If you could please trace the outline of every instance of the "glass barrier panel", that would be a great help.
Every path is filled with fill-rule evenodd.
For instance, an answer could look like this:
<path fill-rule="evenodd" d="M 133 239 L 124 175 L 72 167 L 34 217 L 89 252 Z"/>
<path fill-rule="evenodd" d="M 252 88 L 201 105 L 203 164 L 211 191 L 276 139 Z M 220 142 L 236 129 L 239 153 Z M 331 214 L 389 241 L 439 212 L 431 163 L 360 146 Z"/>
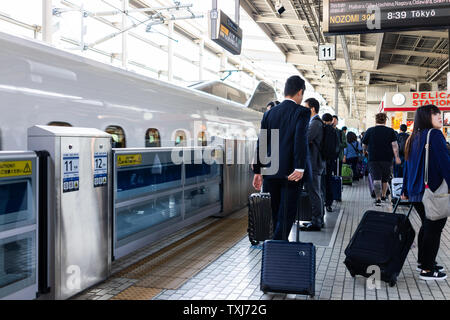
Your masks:
<path fill-rule="evenodd" d="M 115 228 L 117 241 L 122 240 L 134 234 L 171 219 L 181 216 L 182 208 L 182 191 L 168 196 L 157 198 L 138 204 L 116 209 L 116 224 Z"/>
<path fill-rule="evenodd" d="M 35 219 L 31 186 L 30 180 L 25 180 L 21 181 L 9 181 L 0 182 L 0 231 L 10 229 L 29 224 L 35 223 Z"/>
<path fill-rule="evenodd" d="M 220 165 L 215 163 L 211 165 L 203 163 L 204 164 L 186 164 L 186 181 L 185 185 L 191 185 L 206 182 L 220 176 L 221 171 L 220 170 Z"/>
<path fill-rule="evenodd" d="M 34 284 L 36 280 L 36 250 L 35 231 L 22 234 L 2 239 L 0 239 L 0 298 L 4 297 L 30 286 Z"/>
<path fill-rule="evenodd" d="M 211 204 L 220 203 L 220 184 L 212 184 L 208 185 L 190 189 L 185 191 L 184 197 L 185 205 L 185 216 L 187 217 L 195 214 L 199 210 L 203 209 Z"/>
<path fill-rule="evenodd" d="M 117 195 L 116 200 L 122 201 L 122 200 L 134 198 L 144 194 L 157 192 L 182 186 L 181 176 L 182 172 L 182 166 L 169 163 L 163 163 L 163 164 L 147 166 L 148 167 L 132 168 L 124 170 L 122 169 L 117 172 Z"/>

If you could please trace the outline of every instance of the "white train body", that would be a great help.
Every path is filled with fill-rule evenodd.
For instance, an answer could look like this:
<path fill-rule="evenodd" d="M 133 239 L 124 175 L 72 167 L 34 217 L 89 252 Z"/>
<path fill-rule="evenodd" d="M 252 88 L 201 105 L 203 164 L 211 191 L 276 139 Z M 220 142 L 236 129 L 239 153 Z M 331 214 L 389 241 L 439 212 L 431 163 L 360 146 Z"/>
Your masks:
<path fill-rule="evenodd" d="M 27 150 L 27 129 L 34 125 L 46 125 L 52 122 L 64 122 L 76 127 L 90 127 L 104 130 L 109 126 L 117 126 L 123 129 L 126 137 L 126 147 L 146 147 L 146 131 L 151 128 L 159 130 L 161 147 L 174 146 L 175 132 L 180 129 L 186 132 L 187 145 L 197 145 L 199 132 L 204 131 L 207 137 L 218 136 L 224 138 L 256 139 L 262 114 L 237 103 L 192 89 L 181 87 L 130 72 L 59 50 L 45 44 L 0 33 L 0 150 Z"/>

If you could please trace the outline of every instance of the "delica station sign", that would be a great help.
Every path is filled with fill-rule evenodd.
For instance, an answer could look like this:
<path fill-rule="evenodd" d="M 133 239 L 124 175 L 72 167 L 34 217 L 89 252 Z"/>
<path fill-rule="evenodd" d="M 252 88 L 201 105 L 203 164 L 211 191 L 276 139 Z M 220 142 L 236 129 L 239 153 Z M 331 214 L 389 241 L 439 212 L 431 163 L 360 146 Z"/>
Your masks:
<path fill-rule="evenodd" d="M 386 93 L 380 105 L 380 112 L 397 111 L 414 111 L 420 106 L 432 104 L 437 106 L 442 111 L 450 111 L 450 92 L 442 91 L 434 91 L 430 92 L 390 92 Z"/>

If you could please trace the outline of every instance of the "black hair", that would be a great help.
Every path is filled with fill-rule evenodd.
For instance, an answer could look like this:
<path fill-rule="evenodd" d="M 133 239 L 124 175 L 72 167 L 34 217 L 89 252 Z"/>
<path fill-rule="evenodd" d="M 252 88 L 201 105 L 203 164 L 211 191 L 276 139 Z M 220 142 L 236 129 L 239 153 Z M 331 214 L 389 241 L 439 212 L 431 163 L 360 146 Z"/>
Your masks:
<path fill-rule="evenodd" d="M 275 101 L 275 105 L 281 104 L 280 103 L 280 101 L 276 100 Z"/>
<path fill-rule="evenodd" d="M 342 131 L 346 131 L 347 129 L 347 127 L 345 125 L 343 128 L 342 126 Z"/>
<path fill-rule="evenodd" d="M 299 76 L 295 75 L 288 78 L 285 85 L 284 91 L 284 95 L 287 96 L 294 96 L 301 90 L 305 91 L 305 81 Z"/>
<path fill-rule="evenodd" d="M 322 120 L 325 122 L 329 122 L 333 120 L 333 118 L 331 114 L 330 113 L 326 113 L 322 116 Z"/>
<path fill-rule="evenodd" d="M 426 105 L 418 108 L 415 114 L 413 131 L 411 135 L 408 139 L 405 146 L 405 159 L 408 160 L 410 154 L 413 141 L 417 137 L 422 130 L 429 129 L 433 128 L 432 121 L 432 115 L 441 113 L 440 109 L 434 105 Z"/>
<path fill-rule="evenodd" d="M 401 124 L 400 127 L 400 131 L 405 132 L 407 131 L 407 125 L 405 124 Z"/>
<path fill-rule="evenodd" d="M 347 141 L 348 143 L 352 143 L 356 141 L 357 141 L 357 137 L 355 133 L 350 131 L 350 132 L 347 133 Z"/>
<path fill-rule="evenodd" d="M 305 102 L 306 104 L 307 102 L 310 108 L 314 108 L 315 112 L 316 113 L 318 114 L 320 109 L 320 105 L 318 101 L 314 98 L 308 98 Z"/>
<path fill-rule="evenodd" d="M 333 115 L 332 117 L 338 120 L 338 116 L 337 115 Z"/>
<path fill-rule="evenodd" d="M 272 101 L 268 103 L 266 107 L 272 107 L 276 105 L 275 102 Z"/>

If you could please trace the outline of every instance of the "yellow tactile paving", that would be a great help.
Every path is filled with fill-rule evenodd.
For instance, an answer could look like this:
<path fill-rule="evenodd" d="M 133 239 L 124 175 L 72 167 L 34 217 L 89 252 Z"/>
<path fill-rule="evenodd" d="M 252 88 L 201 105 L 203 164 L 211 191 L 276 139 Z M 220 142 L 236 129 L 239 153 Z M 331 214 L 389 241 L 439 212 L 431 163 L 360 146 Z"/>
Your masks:
<path fill-rule="evenodd" d="M 132 286 L 123 291 L 119 294 L 112 298 L 110 299 L 113 300 L 150 300 L 161 292 L 161 289 L 156 288 L 152 288 L 140 287 Z"/>
<path fill-rule="evenodd" d="M 188 278 L 165 277 L 161 276 L 153 276 L 153 275 L 145 278 L 139 281 L 135 286 L 137 287 L 156 288 L 165 289 L 169 289 L 174 290 L 179 288 Z"/>
<path fill-rule="evenodd" d="M 226 218 L 215 224 L 197 231 L 184 239 L 180 240 L 158 252 L 151 255 L 128 267 L 115 275 L 115 277 L 120 277 L 139 280 L 136 284 L 117 295 L 113 299 L 117 300 L 138 299 L 146 299 L 153 294 L 152 297 L 156 295 L 163 289 L 176 289 L 211 262 L 213 261 L 231 247 L 247 233 L 247 217 L 243 216 L 238 219 L 232 219 Z M 138 296 L 142 293 L 142 297 Z"/>

